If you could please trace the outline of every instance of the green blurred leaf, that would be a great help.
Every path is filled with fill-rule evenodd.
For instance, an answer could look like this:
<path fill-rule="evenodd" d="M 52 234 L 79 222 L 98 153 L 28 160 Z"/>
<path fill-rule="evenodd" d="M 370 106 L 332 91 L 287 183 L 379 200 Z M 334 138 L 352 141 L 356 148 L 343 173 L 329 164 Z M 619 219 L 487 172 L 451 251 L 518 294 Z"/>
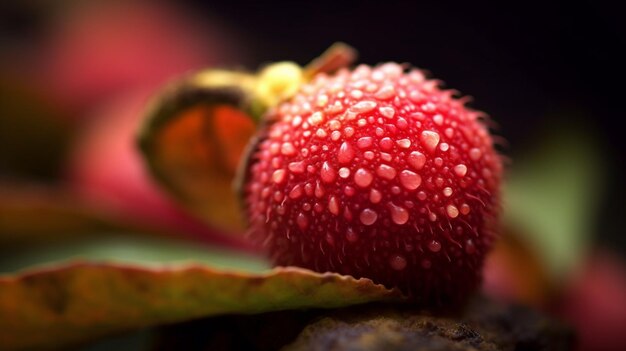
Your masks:
<path fill-rule="evenodd" d="M 250 272 L 261 272 L 270 268 L 269 263 L 261 257 L 218 247 L 214 247 L 175 240 L 162 238 L 139 237 L 133 234 L 123 236 L 116 234 L 102 235 L 97 238 L 90 238 L 63 243 L 59 243 L 26 251 L 8 252 L 3 254 L 0 258 L 0 272 L 10 273 L 37 265 L 48 265 L 70 260 L 84 259 L 94 262 L 106 262 L 111 261 L 152 266 L 168 263 L 194 262 L 210 265 L 215 268 L 224 268 L 235 269 Z"/>
<path fill-rule="evenodd" d="M 555 278 L 563 278 L 578 264 L 589 242 L 592 231 L 592 225 L 602 187 L 604 172 L 604 164 L 596 142 L 590 133 L 577 129 L 560 129 L 544 138 L 544 142 L 525 158 L 516 161 L 505 188 L 504 197 L 505 221 L 518 230 L 528 242 L 534 246 L 546 264 L 550 274 Z"/>

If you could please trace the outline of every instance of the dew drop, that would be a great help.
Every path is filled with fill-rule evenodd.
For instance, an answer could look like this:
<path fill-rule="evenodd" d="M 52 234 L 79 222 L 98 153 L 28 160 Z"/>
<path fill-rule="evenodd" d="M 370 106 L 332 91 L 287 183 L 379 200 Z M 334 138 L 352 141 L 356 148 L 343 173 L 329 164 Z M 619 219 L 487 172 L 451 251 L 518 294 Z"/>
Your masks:
<path fill-rule="evenodd" d="M 433 240 L 429 242 L 427 246 L 430 251 L 436 253 L 440 251 L 441 249 L 441 243 L 436 240 Z"/>
<path fill-rule="evenodd" d="M 393 147 L 393 142 L 391 138 L 387 137 L 383 138 L 382 138 L 379 143 L 381 149 L 387 151 L 391 150 Z"/>
<path fill-rule="evenodd" d="M 423 259 L 421 262 L 421 264 L 422 268 L 426 269 L 430 269 L 432 265 L 431 261 L 427 259 Z"/>
<path fill-rule="evenodd" d="M 393 117 L 395 114 L 395 109 L 392 107 L 381 107 L 380 106 L 379 111 L 383 117 L 385 117 L 389 119 L 393 118 Z"/>
<path fill-rule="evenodd" d="M 331 196 L 328 204 L 328 208 L 331 213 L 335 215 L 338 215 L 339 213 L 339 202 L 335 196 Z"/>
<path fill-rule="evenodd" d="M 345 179 L 349 177 L 350 173 L 350 169 L 346 167 L 343 167 L 339 169 L 338 173 L 341 178 Z"/>
<path fill-rule="evenodd" d="M 440 114 L 436 114 L 433 118 L 434 123 L 440 126 L 443 124 L 443 116 Z"/>
<path fill-rule="evenodd" d="M 353 243 L 357 241 L 358 241 L 358 236 L 350 226 L 346 231 L 346 240 L 349 242 Z"/>
<path fill-rule="evenodd" d="M 308 224 L 308 220 L 307 216 L 303 213 L 299 213 L 296 219 L 296 222 L 299 227 L 301 230 L 305 230 L 307 228 Z"/>
<path fill-rule="evenodd" d="M 375 189 L 371 189 L 369 196 L 370 202 L 371 202 L 375 204 L 380 202 L 382 198 L 382 193 L 379 191 Z"/>
<path fill-rule="evenodd" d="M 298 161 L 300 162 L 293 162 L 289 163 L 288 167 L 289 171 L 293 173 L 298 174 L 304 173 L 305 169 L 305 163 L 302 161 Z"/>
<path fill-rule="evenodd" d="M 340 139 L 341 137 L 341 132 L 337 130 L 331 132 L 331 140 L 336 141 Z"/>
<path fill-rule="evenodd" d="M 423 191 L 419 191 L 417 195 L 418 199 L 422 201 L 426 200 L 427 196 L 427 194 Z"/>
<path fill-rule="evenodd" d="M 373 179 L 373 175 L 368 171 L 362 168 L 360 168 L 355 172 L 354 176 L 354 180 L 357 185 L 363 188 L 367 187 L 372 183 Z"/>
<path fill-rule="evenodd" d="M 347 163 L 351 162 L 355 155 L 354 149 L 352 147 L 349 143 L 344 141 L 341 145 L 338 152 L 337 156 L 339 164 L 340 163 Z"/>
<path fill-rule="evenodd" d="M 275 170 L 272 175 L 272 179 L 275 183 L 279 184 L 285 181 L 286 179 L 286 171 L 283 169 L 278 169 L 280 170 Z"/>
<path fill-rule="evenodd" d="M 399 139 L 401 140 L 397 140 L 396 143 L 398 146 L 399 147 L 405 149 L 409 148 L 411 146 L 411 142 L 410 139 Z"/>
<path fill-rule="evenodd" d="M 296 154 L 297 152 L 295 148 L 291 142 L 286 142 L 281 145 L 281 153 L 286 156 L 292 156 Z"/>
<path fill-rule="evenodd" d="M 443 192 L 444 196 L 448 197 L 452 195 L 453 192 L 452 189 L 453 188 L 447 187 L 446 186 L 443 190 Z"/>
<path fill-rule="evenodd" d="M 396 176 L 396 172 L 395 168 L 392 167 L 385 164 L 381 164 L 377 169 L 376 174 L 377 172 L 377 175 L 383 178 L 388 180 L 392 180 Z"/>
<path fill-rule="evenodd" d="M 393 86 L 391 85 L 386 85 L 382 87 L 374 94 L 374 98 L 381 100 L 386 100 L 392 98 L 395 94 L 395 90 Z"/>
<path fill-rule="evenodd" d="M 409 154 L 409 155 L 407 159 L 407 163 L 412 167 L 417 170 L 421 170 L 424 166 L 426 161 L 425 155 L 418 151 L 414 151 Z"/>
<path fill-rule="evenodd" d="M 323 122 L 323 116 L 322 112 L 318 111 L 316 112 L 314 112 L 308 119 L 308 123 L 313 126 L 315 126 Z"/>
<path fill-rule="evenodd" d="M 325 239 L 329 246 L 334 247 L 335 245 L 335 241 L 333 236 L 329 233 L 327 233 Z"/>
<path fill-rule="evenodd" d="M 362 149 L 364 149 L 368 148 L 372 145 L 373 139 L 370 137 L 362 137 L 357 140 L 357 146 Z"/>
<path fill-rule="evenodd" d="M 434 212 L 430 212 L 429 215 L 429 220 L 433 222 L 435 222 L 437 220 L 437 216 Z"/>
<path fill-rule="evenodd" d="M 470 206 L 467 204 L 465 203 L 460 206 L 460 211 L 463 215 L 467 215 L 470 211 Z"/>
<path fill-rule="evenodd" d="M 361 99 L 363 96 L 363 92 L 361 90 L 355 89 L 350 92 L 350 96 L 355 99 Z"/>
<path fill-rule="evenodd" d="M 468 254 L 474 254 L 476 251 L 476 247 L 472 240 L 473 239 L 468 239 L 465 244 L 465 252 Z"/>
<path fill-rule="evenodd" d="M 328 162 L 324 162 L 323 164 L 320 172 L 321 178 L 324 182 L 328 183 L 332 183 L 335 179 L 336 175 L 334 169 L 330 166 Z"/>
<path fill-rule="evenodd" d="M 355 195 L 356 191 L 357 190 L 353 187 L 348 185 L 344 187 L 344 193 L 345 195 L 350 197 Z"/>
<path fill-rule="evenodd" d="M 454 169 L 455 174 L 459 177 L 463 177 L 466 175 L 467 171 L 467 166 L 463 164 L 459 164 L 455 166 Z"/>
<path fill-rule="evenodd" d="M 476 148 L 472 148 L 469 152 L 470 159 L 471 159 L 474 161 L 476 161 L 480 159 L 482 155 L 482 153 L 480 149 Z"/>
<path fill-rule="evenodd" d="M 322 198 L 324 194 L 325 193 L 323 188 L 319 182 L 319 180 L 316 184 L 315 191 L 315 196 L 318 198 Z"/>
<path fill-rule="evenodd" d="M 364 158 L 368 160 L 372 160 L 376 157 L 375 156 L 374 152 L 370 151 L 367 151 L 363 153 Z"/>
<path fill-rule="evenodd" d="M 441 151 L 445 152 L 448 151 L 449 147 L 449 144 L 445 143 L 441 143 L 439 147 Z"/>
<path fill-rule="evenodd" d="M 459 211 L 454 205 L 449 205 L 446 207 L 446 211 L 449 217 L 454 218 L 458 217 Z"/>
<path fill-rule="evenodd" d="M 320 128 L 316 130 L 316 136 L 321 139 L 325 138 L 327 137 L 327 133 L 324 129 Z"/>
<path fill-rule="evenodd" d="M 407 260 L 401 255 L 392 255 L 389 260 L 389 263 L 392 269 L 399 271 L 403 270 L 406 268 L 407 264 Z"/>
<path fill-rule="evenodd" d="M 360 217 L 360 221 L 365 225 L 371 225 L 375 223 L 377 219 L 377 214 L 374 210 L 367 208 L 361 212 Z"/>
<path fill-rule="evenodd" d="M 364 113 L 371 111 L 376 108 L 377 104 L 376 102 L 372 101 L 361 101 L 350 107 L 350 111 L 351 110 L 359 114 Z"/>
<path fill-rule="evenodd" d="M 408 221 L 409 217 L 409 212 L 404 208 L 400 206 L 397 206 L 391 202 L 390 203 L 389 201 L 388 206 L 391 216 L 393 222 L 399 225 L 403 225 L 404 224 Z"/>
<path fill-rule="evenodd" d="M 399 176 L 400 182 L 406 189 L 410 190 L 414 190 L 418 188 L 421 184 L 422 179 L 420 175 L 414 172 L 407 170 L 403 170 L 400 174 Z"/>
<path fill-rule="evenodd" d="M 290 199 L 296 199 L 302 196 L 303 194 L 303 189 L 301 185 L 299 184 L 295 185 L 288 195 Z"/>
<path fill-rule="evenodd" d="M 431 153 L 435 151 L 438 144 L 439 144 L 440 138 L 439 134 L 437 132 L 431 131 L 423 131 L 420 136 L 420 139 L 425 148 Z"/>

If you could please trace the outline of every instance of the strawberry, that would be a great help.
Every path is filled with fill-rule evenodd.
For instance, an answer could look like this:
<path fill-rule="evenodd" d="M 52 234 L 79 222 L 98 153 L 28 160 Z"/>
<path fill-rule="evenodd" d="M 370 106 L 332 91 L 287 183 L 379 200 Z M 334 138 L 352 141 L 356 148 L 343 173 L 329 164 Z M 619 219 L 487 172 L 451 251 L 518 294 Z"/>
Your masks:
<path fill-rule="evenodd" d="M 493 241 L 499 210 L 499 187 L 502 170 L 501 158 L 493 148 L 493 141 L 482 119 L 483 114 L 465 107 L 465 101 L 455 97 L 453 91 L 440 89 L 436 80 L 427 79 L 422 71 L 415 69 L 407 71 L 399 64 L 388 63 L 373 67 L 362 65 L 351 71 L 343 69 L 332 75 L 319 73 L 290 98 L 269 110 L 265 117 L 266 125 L 252 147 L 245 169 L 243 194 L 252 237 L 263 243 L 275 265 L 305 267 L 319 272 L 330 271 L 367 278 L 390 287 L 398 287 L 416 301 L 426 304 L 451 304 L 467 297 L 478 286 L 483 260 Z"/>

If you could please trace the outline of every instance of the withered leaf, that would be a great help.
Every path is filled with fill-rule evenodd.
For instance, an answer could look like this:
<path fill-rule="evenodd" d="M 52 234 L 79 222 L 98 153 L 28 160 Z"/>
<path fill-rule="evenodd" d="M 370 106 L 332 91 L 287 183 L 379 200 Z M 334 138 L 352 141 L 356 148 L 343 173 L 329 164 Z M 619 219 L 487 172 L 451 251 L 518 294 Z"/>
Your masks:
<path fill-rule="evenodd" d="M 122 331 L 183 321 L 208 316 L 233 313 L 248 314 L 291 309 L 316 308 L 332 308 L 376 301 L 399 301 L 403 296 L 396 290 L 390 290 L 367 279 L 357 279 L 332 273 L 321 274 L 298 268 L 276 268 L 265 273 L 254 274 L 238 272 L 219 271 L 203 265 L 163 266 L 159 268 L 108 263 L 77 262 L 23 273 L 17 275 L 0 277 L 0 344 L 10 349 L 64 347 Z"/>

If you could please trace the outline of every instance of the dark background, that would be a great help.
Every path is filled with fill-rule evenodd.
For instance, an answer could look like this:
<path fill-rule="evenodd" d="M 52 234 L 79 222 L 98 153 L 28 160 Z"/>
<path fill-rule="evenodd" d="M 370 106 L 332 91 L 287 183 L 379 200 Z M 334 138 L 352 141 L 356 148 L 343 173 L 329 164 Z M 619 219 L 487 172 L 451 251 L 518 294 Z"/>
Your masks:
<path fill-rule="evenodd" d="M 243 66 L 253 69 L 264 63 L 288 59 L 304 64 L 316 56 L 334 42 L 343 41 L 359 49 L 361 62 L 372 64 L 384 61 L 408 62 L 418 67 L 427 69 L 436 77 L 445 81 L 447 87 L 454 88 L 475 98 L 473 107 L 487 112 L 499 125 L 498 131 L 510 144 L 503 151 L 513 159 L 531 146 L 545 132 L 576 123 L 597 137 L 608 164 L 604 201 L 597 215 L 598 240 L 626 252 L 626 237 L 624 233 L 626 208 L 624 159 L 626 144 L 621 122 L 625 115 L 623 101 L 625 55 L 621 52 L 626 42 L 626 22 L 617 6 L 601 1 L 532 4 L 528 2 L 519 3 L 499 2 L 484 4 L 468 1 L 449 3 L 434 1 L 274 1 L 237 1 L 207 2 L 186 0 L 192 10 L 209 21 L 217 21 L 230 32 L 231 37 L 242 42 L 245 54 L 233 66 Z M 12 4 L 1 10 L 1 40 L 24 40 L 36 31 L 43 14 L 30 12 L 28 6 Z"/>
<path fill-rule="evenodd" d="M 623 97 L 626 57 L 622 51 L 626 46 L 626 22 L 619 8 L 608 1 L 548 2 L 533 5 L 529 2 L 495 2 L 484 4 L 472 1 L 447 2 L 433 1 L 234 1 L 211 2 L 190 1 L 190 5 L 214 16 L 229 25 L 247 46 L 248 57 L 241 63 L 248 67 L 255 67 L 261 63 L 289 59 L 304 64 L 336 41 L 345 41 L 359 50 L 361 62 L 372 64 L 387 61 L 407 62 L 430 71 L 432 75 L 445 81 L 446 85 L 474 97 L 473 107 L 485 111 L 500 125 L 499 131 L 511 144 L 503 151 L 512 157 L 530 147 L 540 135 L 565 124 L 578 124 L 599 138 L 600 146 L 607 154 L 608 168 L 604 200 L 598 215 L 597 238 L 605 245 L 617 246 L 626 253 L 625 217 L 626 177 L 624 166 L 626 143 L 622 121 L 626 116 Z"/>

